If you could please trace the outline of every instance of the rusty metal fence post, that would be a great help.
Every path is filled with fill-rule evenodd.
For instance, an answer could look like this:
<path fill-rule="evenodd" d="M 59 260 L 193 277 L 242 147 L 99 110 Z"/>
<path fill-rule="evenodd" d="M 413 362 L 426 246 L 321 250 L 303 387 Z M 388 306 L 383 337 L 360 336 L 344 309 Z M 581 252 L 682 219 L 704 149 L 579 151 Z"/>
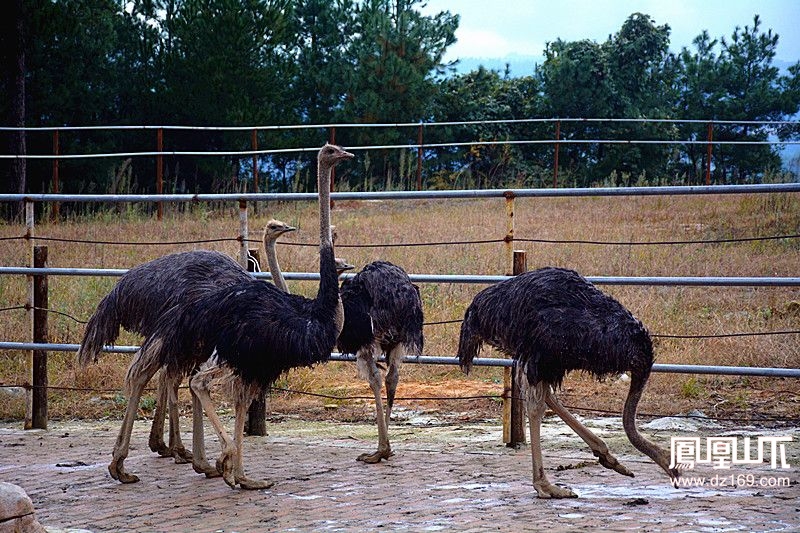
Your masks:
<path fill-rule="evenodd" d="M 158 128 L 157 133 L 157 152 L 160 152 L 156 157 L 156 190 L 159 195 L 163 193 L 163 155 L 160 153 L 163 152 L 163 128 Z M 157 220 L 161 221 L 163 216 L 163 206 L 160 200 L 157 204 Z"/>
<path fill-rule="evenodd" d="M 559 164 L 560 140 L 560 130 L 561 120 L 556 120 L 555 134 L 554 153 L 554 168 L 553 187 L 554 189 L 558 187 L 558 172 Z"/>
<path fill-rule="evenodd" d="M 417 182 L 416 186 L 416 190 L 419 191 L 422 189 L 422 172 L 423 150 L 423 123 L 420 123 L 418 127 L 418 137 L 417 142 L 418 146 L 417 161 L 416 178 Z"/>
<path fill-rule="evenodd" d="M 708 141 L 707 146 L 706 174 L 706 179 L 705 184 L 710 186 L 711 180 L 711 168 L 713 133 L 713 122 L 709 122 L 707 128 L 707 137 Z"/>
<path fill-rule="evenodd" d="M 59 159 L 60 149 L 59 130 L 55 129 L 53 133 L 53 152 L 55 157 L 53 159 L 52 166 L 53 194 L 60 194 Z M 53 209 L 51 213 L 51 220 L 57 222 L 60 217 L 60 202 L 53 202 Z"/>
<path fill-rule="evenodd" d="M 260 192 L 259 182 L 258 159 L 258 155 L 255 153 L 258 149 L 258 130 L 254 128 L 251 133 L 251 146 L 253 153 L 252 159 L 253 171 L 253 192 L 258 193 Z M 255 202 L 253 207 L 255 215 L 258 215 L 258 202 Z M 267 193 L 269 189 L 267 186 Z"/>

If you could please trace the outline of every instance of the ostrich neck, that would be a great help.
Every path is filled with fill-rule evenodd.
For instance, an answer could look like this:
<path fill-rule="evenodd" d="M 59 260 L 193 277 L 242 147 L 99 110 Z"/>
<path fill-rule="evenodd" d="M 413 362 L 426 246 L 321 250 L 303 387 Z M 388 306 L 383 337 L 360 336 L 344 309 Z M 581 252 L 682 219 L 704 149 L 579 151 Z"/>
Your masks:
<path fill-rule="evenodd" d="M 318 184 L 319 206 L 320 230 L 320 247 L 327 246 L 332 248 L 330 207 L 330 187 L 332 168 L 328 165 L 318 164 Z"/>
<path fill-rule="evenodd" d="M 265 249 L 267 256 L 269 270 L 273 279 L 273 284 L 288 295 L 289 291 L 278 262 L 276 251 L 276 240 L 267 240 L 265 243 Z"/>
<path fill-rule="evenodd" d="M 326 164 L 319 163 L 318 168 L 318 186 L 320 229 L 320 284 L 317 298 L 326 308 L 330 307 L 335 312 L 339 296 L 338 283 L 338 277 L 335 266 L 335 260 L 331 235 L 330 204 L 330 184 L 332 167 Z"/>

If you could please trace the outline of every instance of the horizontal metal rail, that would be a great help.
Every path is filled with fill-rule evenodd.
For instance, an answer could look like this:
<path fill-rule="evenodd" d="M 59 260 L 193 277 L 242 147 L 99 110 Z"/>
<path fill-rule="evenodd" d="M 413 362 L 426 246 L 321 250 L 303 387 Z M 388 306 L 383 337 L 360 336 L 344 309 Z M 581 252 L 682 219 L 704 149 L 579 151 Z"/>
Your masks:
<path fill-rule="evenodd" d="M 398 191 L 355 192 L 331 192 L 332 200 L 410 200 L 433 199 L 474 199 L 497 198 L 574 197 L 635 196 L 661 196 L 676 195 L 777 193 L 800 192 L 800 182 L 779 184 L 766 184 L 687 186 L 609 187 L 588 188 L 532 189 L 484 189 L 462 190 Z M 221 194 L 126 194 L 120 195 L 62 194 L 0 194 L 0 202 L 17 202 L 21 201 L 42 202 L 158 202 L 255 201 L 273 202 L 284 201 L 318 201 L 318 193 L 243 193 Z"/>
<path fill-rule="evenodd" d="M 685 124 L 746 125 L 787 125 L 798 124 L 798 121 L 719 120 L 711 119 L 674 119 L 652 118 L 600 118 L 553 117 L 549 118 L 503 119 L 475 121 L 423 122 L 388 123 L 333 123 L 311 124 L 267 125 L 237 126 L 199 126 L 177 125 L 124 125 L 84 126 L 46 126 L 22 127 L 0 126 L 0 131 L 41 131 L 144 130 L 215 131 L 250 131 L 255 129 L 260 131 L 279 130 L 346 128 L 372 128 L 423 127 L 500 124 L 545 123 L 567 122 L 590 123 L 663 123 L 670 124 L 681 123 Z"/>
<path fill-rule="evenodd" d="M 652 368 L 654 372 L 700 374 L 800 378 L 800 368 L 751 367 L 729 366 L 695 365 L 661 364 L 654 364 Z M 0 342 L 0 350 L 34 350 L 75 352 L 79 349 L 79 344 L 61 344 L 10 342 Z M 459 361 L 456 357 L 436 356 L 405 356 L 404 363 L 458 365 Z M 509 367 L 513 366 L 513 360 L 505 358 L 475 358 L 472 364 L 476 366 Z M 140 348 L 136 346 L 106 346 L 102 351 L 116 353 L 134 353 Z M 332 353 L 330 360 L 349 362 L 357 360 L 354 355 L 337 353 Z"/>
<path fill-rule="evenodd" d="M 663 277 L 649 276 L 638 277 L 618 276 L 586 276 L 587 281 L 599 285 L 660 286 L 699 286 L 750 287 L 800 287 L 800 277 L 692 277 L 670 276 Z M 123 269 L 76 268 L 51 267 L 47 268 L 19 267 L 5 267 L 0 267 L 0 275 L 36 275 L 101 276 L 118 277 L 123 275 L 129 270 Z M 514 276 L 498 275 L 454 275 L 432 274 L 408 274 L 412 281 L 419 283 L 478 284 L 491 284 L 506 280 Z M 285 279 L 299 281 L 317 281 L 321 278 L 319 272 L 283 272 Z M 269 272 L 251 274 L 258 279 L 271 279 Z M 348 279 L 356 274 L 343 274 L 343 278 Z"/>
<path fill-rule="evenodd" d="M 571 145 L 594 144 L 629 145 L 717 145 L 748 146 L 777 145 L 793 145 L 800 144 L 800 140 L 753 140 L 737 141 L 713 139 L 709 140 L 666 140 L 606 139 L 531 139 L 527 140 L 506 140 L 496 141 L 480 140 L 457 142 L 414 144 L 369 145 L 348 147 L 349 151 L 383 150 L 392 149 L 407 149 L 458 148 L 476 146 L 522 145 Z M 0 154 L 0 159 L 61 160 L 168 156 L 190 156 L 219 157 L 223 156 L 244 157 L 318 151 L 319 147 L 248 150 L 188 151 L 175 151 L 169 150 L 155 151 L 63 154 Z"/>

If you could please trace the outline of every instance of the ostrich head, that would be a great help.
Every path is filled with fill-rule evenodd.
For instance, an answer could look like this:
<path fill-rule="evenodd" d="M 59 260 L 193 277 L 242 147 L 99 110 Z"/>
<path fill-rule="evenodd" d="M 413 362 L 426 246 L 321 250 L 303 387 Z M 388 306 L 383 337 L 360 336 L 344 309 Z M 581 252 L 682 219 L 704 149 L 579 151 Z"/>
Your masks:
<path fill-rule="evenodd" d="M 264 229 L 264 234 L 263 239 L 265 243 L 269 242 L 273 242 L 285 233 L 295 231 L 297 228 L 275 219 L 270 219 Z"/>
<path fill-rule="evenodd" d="M 337 257 L 335 260 L 337 275 L 340 276 L 345 272 L 354 269 L 354 265 L 347 263 L 347 261 L 341 258 Z"/>

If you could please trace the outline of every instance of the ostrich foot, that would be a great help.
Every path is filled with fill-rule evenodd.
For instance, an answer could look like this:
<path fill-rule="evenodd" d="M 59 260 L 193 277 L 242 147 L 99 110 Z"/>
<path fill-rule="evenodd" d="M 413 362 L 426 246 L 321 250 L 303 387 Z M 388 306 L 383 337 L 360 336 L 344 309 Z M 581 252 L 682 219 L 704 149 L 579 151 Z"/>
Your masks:
<path fill-rule="evenodd" d="M 555 499 L 568 498 L 577 498 L 577 495 L 570 489 L 566 487 L 560 487 L 552 484 L 546 481 L 543 482 L 535 483 L 534 486 L 539 498 Z"/>
<path fill-rule="evenodd" d="M 162 457 L 173 457 L 173 452 L 166 444 L 163 440 L 155 436 L 151 435 L 148 443 L 150 450 L 156 453 Z"/>
<path fill-rule="evenodd" d="M 118 460 L 112 460 L 108 467 L 109 472 L 112 478 L 125 484 L 138 482 L 139 480 L 138 476 L 126 472 L 123 463 L 123 458 Z"/>
<path fill-rule="evenodd" d="M 171 454 L 174 459 L 176 464 L 185 464 L 193 462 L 193 453 L 182 446 L 180 446 L 173 449 Z"/>
<path fill-rule="evenodd" d="M 242 489 L 249 490 L 258 490 L 267 489 L 275 485 L 275 482 L 264 480 L 255 480 L 242 476 L 236 478 L 236 481 Z"/>
<path fill-rule="evenodd" d="M 598 457 L 599 463 L 606 468 L 611 469 L 623 475 L 631 477 L 635 477 L 633 472 L 632 472 L 626 467 L 617 460 L 614 456 L 609 453 L 602 455 L 594 452 L 595 456 Z"/>
<path fill-rule="evenodd" d="M 388 459 L 395 454 L 390 449 L 382 450 L 380 449 L 375 452 L 371 454 L 367 453 L 362 454 L 358 456 L 357 461 L 366 462 L 364 463 L 373 464 L 379 463 L 383 459 Z"/>
<path fill-rule="evenodd" d="M 208 478 L 213 478 L 220 477 L 222 474 L 217 468 L 210 465 L 206 459 L 198 460 L 194 459 L 192 462 L 192 466 L 194 471 L 199 474 L 204 474 Z"/>
<path fill-rule="evenodd" d="M 216 463 L 216 469 L 222 476 L 226 484 L 232 488 L 236 488 L 237 482 L 234 472 L 233 463 L 231 456 L 221 456 Z"/>

